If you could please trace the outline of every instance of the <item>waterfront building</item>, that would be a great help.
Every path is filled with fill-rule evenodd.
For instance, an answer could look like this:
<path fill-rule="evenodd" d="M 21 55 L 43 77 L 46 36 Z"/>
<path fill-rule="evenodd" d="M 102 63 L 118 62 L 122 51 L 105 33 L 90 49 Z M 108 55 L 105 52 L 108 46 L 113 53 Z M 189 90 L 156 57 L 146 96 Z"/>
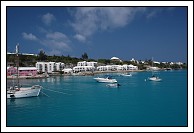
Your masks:
<path fill-rule="evenodd" d="M 87 66 L 87 62 L 85 61 L 81 61 L 77 63 L 77 66 Z"/>
<path fill-rule="evenodd" d="M 112 65 L 107 65 L 105 66 L 99 66 L 97 67 L 97 71 L 112 71 L 113 69 Z"/>
<path fill-rule="evenodd" d="M 158 67 L 153 67 L 149 66 L 147 69 L 147 70 L 151 70 L 156 71 L 161 69 Z"/>
<path fill-rule="evenodd" d="M 73 69 L 69 68 L 65 68 L 62 70 L 64 73 L 65 74 L 69 74 L 73 73 Z"/>
<path fill-rule="evenodd" d="M 96 67 L 97 66 L 97 62 L 91 62 L 81 61 L 77 63 L 77 66 L 91 66 Z"/>
<path fill-rule="evenodd" d="M 117 70 L 123 71 L 130 70 L 138 70 L 138 67 L 137 66 L 124 64 L 125 65 L 119 65 L 117 68 Z"/>
<path fill-rule="evenodd" d="M 8 67 L 7 68 L 7 76 L 16 75 L 17 73 L 17 68 L 12 66 Z"/>
<path fill-rule="evenodd" d="M 97 67 L 97 62 L 87 62 L 87 66 Z"/>
<path fill-rule="evenodd" d="M 126 65 L 113 65 L 99 66 L 97 67 L 97 71 L 118 71 L 133 70 L 138 70 L 138 67 L 133 65 L 128 65 L 124 64 Z"/>
<path fill-rule="evenodd" d="M 19 75 L 22 76 L 36 76 L 37 74 L 37 68 L 35 67 L 19 67 Z"/>
<path fill-rule="evenodd" d="M 127 70 L 138 70 L 138 66 L 131 65 L 127 65 Z"/>
<path fill-rule="evenodd" d="M 95 67 L 91 66 L 76 66 L 74 67 L 73 68 L 73 72 L 77 73 L 78 72 L 83 72 L 86 71 L 84 72 L 89 71 L 94 71 L 95 69 Z"/>
<path fill-rule="evenodd" d="M 65 65 L 65 64 L 61 62 L 57 62 L 56 64 L 55 62 L 56 68 L 57 71 L 62 71 L 64 69 Z"/>
<path fill-rule="evenodd" d="M 46 72 L 51 73 L 57 71 L 62 71 L 64 68 L 65 64 L 60 62 L 55 63 L 57 62 L 38 62 L 36 63 L 36 67 L 39 73 L 40 72 Z"/>
<path fill-rule="evenodd" d="M 90 71 L 94 71 L 96 69 L 97 63 L 98 62 L 91 62 L 81 61 L 77 63 L 77 66 L 73 67 L 73 72 L 78 73 L 76 72 Z"/>
<path fill-rule="evenodd" d="M 18 68 L 19 72 L 19 76 L 36 76 L 37 74 L 37 68 L 35 67 L 20 67 Z M 17 75 L 17 68 L 12 66 L 11 67 L 7 67 L 7 76 Z"/>

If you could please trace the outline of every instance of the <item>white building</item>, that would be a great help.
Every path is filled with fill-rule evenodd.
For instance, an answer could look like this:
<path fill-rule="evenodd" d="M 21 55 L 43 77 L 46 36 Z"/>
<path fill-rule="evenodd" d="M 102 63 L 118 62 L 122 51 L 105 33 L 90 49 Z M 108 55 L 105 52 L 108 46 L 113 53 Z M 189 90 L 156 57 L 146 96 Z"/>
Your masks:
<path fill-rule="evenodd" d="M 91 66 L 76 66 L 74 67 L 73 68 L 73 72 L 79 72 L 90 71 L 94 71 L 95 69 L 95 67 Z"/>
<path fill-rule="evenodd" d="M 65 64 L 61 62 L 57 62 L 56 64 L 55 62 L 56 68 L 57 71 L 62 71 L 64 69 L 65 65 Z"/>
<path fill-rule="evenodd" d="M 87 66 L 91 66 L 96 67 L 97 66 L 97 62 L 87 62 Z"/>
<path fill-rule="evenodd" d="M 80 61 L 82 62 L 78 62 L 77 65 L 78 66 L 87 66 L 87 62 L 85 61 Z"/>
<path fill-rule="evenodd" d="M 80 62 L 79 63 L 78 61 L 77 66 L 73 67 L 73 72 L 77 72 L 90 71 L 94 71 L 97 65 L 97 62 L 90 62 L 82 61 Z"/>
<path fill-rule="evenodd" d="M 153 61 L 154 64 L 159 64 L 161 63 L 157 61 Z"/>
<path fill-rule="evenodd" d="M 57 63 L 53 62 L 38 62 L 36 63 L 36 67 L 39 73 L 40 72 L 46 72 L 51 73 L 55 71 L 62 71 L 64 68 L 64 63 L 58 62 Z"/>
<path fill-rule="evenodd" d="M 181 62 L 176 62 L 177 65 L 183 65 L 183 63 Z"/>
<path fill-rule="evenodd" d="M 117 70 L 118 71 L 131 70 L 138 70 L 138 67 L 137 66 L 129 65 L 108 65 L 104 66 L 98 66 L 97 69 L 99 71 L 113 71 Z"/>
<path fill-rule="evenodd" d="M 122 62 L 122 60 L 121 60 L 117 57 L 113 57 L 109 60 L 116 61 Z"/>
<path fill-rule="evenodd" d="M 78 62 L 77 65 L 78 66 L 91 66 L 96 67 L 97 66 L 97 62 L 92 62 L 80 61 L 82 62 Z"/>
<path fill-rule="evenodd" d="M 111 71 L 113 69 L 112 65 L 107 65 L 105 66 L 98 66 L 97 69 L 99 71 Z"/>
<path fill-rule="evenodd" d="M 65 74 L 69 74 L 73 73 L 73 69 L 69 68 L 66 68 L 62 70 Z"/>
<path fill-rule="evenodd" d="M 138 67 L 133 65 L 129 65 L 123 64 L 125 65 L 119 65 L 117 68 L 117 70 L 138 70 Z"/>
<path fill-rule="evenodd" d="M 156 71 L 161 69 L 158 67 L 149 67 L 146 69 Z"/>
<path fill-rule="evenodd" d="M 133 62 L 137 61 L 133 58 L 129 61 Z"/>

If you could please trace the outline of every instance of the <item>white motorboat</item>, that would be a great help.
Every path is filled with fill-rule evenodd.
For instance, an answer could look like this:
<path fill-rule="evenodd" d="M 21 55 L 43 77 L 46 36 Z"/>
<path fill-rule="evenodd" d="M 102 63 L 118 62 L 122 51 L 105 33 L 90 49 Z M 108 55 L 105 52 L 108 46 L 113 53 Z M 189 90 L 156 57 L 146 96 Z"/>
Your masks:
<path fill-rule="evenodd" d="M 163 80 L 158 77 L 154 76 L 153 76 L 148 78 L 150 81 L 160 81 Z"/>
<path fill-rule="evenodd" d="M 94 78 L 97 82 L 110 83 L 117 83 L 117 80 L 115 79 L 110 78 L 110 77 L 103 78 L 97 77 L 99 78 Z"/>
<path fill-rule="evenodd" d="M 7 90 L 7 98 L 22 98 L 29 97 L 38 96 L 42 88 L 42 86 L 38 85 L 34 85 L 30 87 L 21 87 L 19 83 L 19 69 L 18 71 L 19 65 L 19 45 L 16 45 L 16 54 L 18 58 L 17 61 L 17 86 L 14 85 L 8 89 Z"/>

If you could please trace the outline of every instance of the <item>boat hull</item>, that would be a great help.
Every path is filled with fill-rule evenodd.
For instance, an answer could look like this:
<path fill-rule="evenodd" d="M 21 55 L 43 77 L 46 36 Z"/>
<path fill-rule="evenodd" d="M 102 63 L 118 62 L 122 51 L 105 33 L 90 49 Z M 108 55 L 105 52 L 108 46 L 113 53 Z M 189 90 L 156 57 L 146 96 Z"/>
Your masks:
<path fill-rule="evenodd" d="M 109 83 L 111 84 L 107 84 L 106 86 L 109 87 L 113 88 L 111 87 L 116 88 L 120 86 L 120 85 L 116 83 L 117 84 L 113 83 Z"/>
<path fill-rule="evenodd" d="M 19 91 L 15 90 L 14 91 L 12 90 L 8 90 L 7 93 L 7 97 L 8 99 L 13 98 L 20 98 L 33 97 L 38 96 L 40 92 L 41 88 L 36 88 L 34 89 L 30 87 L 29 88 L 25 87 L 27 88 L 20 88 L 20 90 Z"/>
<path fill-rule="evenodd" d="M 147 78 L 151 81 L 161 81 L 162 79 L 156 77 Z"/>
<path fill-rule="evenodd" d="M 124 76 L 129 77 L 133 75 L 129 74 L 121 74 L 121 76 Z"/>
<path fill-rule="evenodd" d="M 117 83 L 117 80 L 115 79 L 101 78 L 94 78 L 97 82 L 106 83 Z"/>

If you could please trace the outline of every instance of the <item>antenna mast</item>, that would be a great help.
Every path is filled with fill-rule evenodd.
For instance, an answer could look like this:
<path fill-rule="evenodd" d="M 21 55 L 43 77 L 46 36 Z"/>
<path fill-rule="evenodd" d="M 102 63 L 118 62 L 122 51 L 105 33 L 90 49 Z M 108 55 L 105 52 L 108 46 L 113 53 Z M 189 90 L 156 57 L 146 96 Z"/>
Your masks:
<path fill-rule="evenodd" d="M 19 83 L 19 42 L 16 46 L 16 50 L 17 62 L 16 64 L 17 68 L 17 84 L 18 90 L 20 88 Z"/>

